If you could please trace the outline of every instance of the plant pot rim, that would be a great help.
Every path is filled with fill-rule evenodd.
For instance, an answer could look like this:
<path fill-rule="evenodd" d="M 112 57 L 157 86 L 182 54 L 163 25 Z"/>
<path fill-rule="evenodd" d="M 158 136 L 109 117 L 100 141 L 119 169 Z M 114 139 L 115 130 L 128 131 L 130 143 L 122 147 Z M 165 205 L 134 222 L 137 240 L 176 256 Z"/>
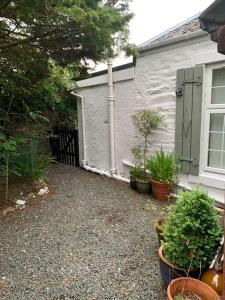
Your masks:
<path fill-rule="evenodd" d="M 147 184 L 151 183 L 151 178 L 147 178 L 143 179 L 136 179 L 137 182 L 142 183 L 146 183 Z"/>
<path fill-rule="evenodd" d="M 151 179 L 151 181 L 153 184 L 160 185 L 168 186 L 172 184 L 172 182 L 166 182 L 158 180 Z"/>
<path fill-rule="evenodd" d="M 171 286 L 175 284 L 180 282 L 180 285 L 184 285 L 185 284 L 184 281 L 191 281 L 196 285 L 202 285 L 204 288 L 205 289 L 209 290 L 210 292 L 215 294 L 216 297 L 217 295 L 218 300 L 220 299 L 218 295 L 214 289 L 213 289 L 207 284 L 197 279 L 189 277 L 182 277 L 175 279 L 170 282 L 167 289 L 167 295 L 169 300 L 174 298 L 173 297 L 171 294 Z"/>
<path fill-rule="evenodd" d="M 159 256 L 162 261 L 173 269 L 179 270 L 184 272 L 187 273 L 188 273 L 188 270 L 181 268 L 180 268 L 176 266 L 169 260 L 164 257 L 163 252 L 163 250 L 164 248 L 162 244 L 159 248 L 158 253 Z M 189 270 L 192 271 L 196 271 L 193 269 Z"/>

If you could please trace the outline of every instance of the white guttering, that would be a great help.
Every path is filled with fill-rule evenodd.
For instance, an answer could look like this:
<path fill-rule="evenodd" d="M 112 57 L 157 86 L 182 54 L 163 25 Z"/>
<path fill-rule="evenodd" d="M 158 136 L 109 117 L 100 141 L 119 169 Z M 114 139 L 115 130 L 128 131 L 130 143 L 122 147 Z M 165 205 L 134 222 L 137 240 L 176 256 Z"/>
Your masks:
<path fill-rule="evenodd" d="M 172 44 L 179 42 L 184 41 L 197 37 L 204 36 L 208 35 L 208 33 L 202 30 L 199 30 L 195 32 L 182 35 L 157 42 L 153 42 L 143 46 L 139 46 L 138 49 L 139 53 L 140 52 L 156 48 Z"/>
<path fill-rule="evenodd" d="M 71 92 L 71 94 L 78 98 L 80 98 L 81 102 L 82 119 L 82 130 L 83 146 L 83 158 L 82 162 L 83 166 L 86 166 L 88 162 L 87 161 L 87 155 L 86 138 L 86 134 L 85 117 L 85 104 L 84 97 L 81 95 L 74 93 L 76 92 Z"/>
<path fill-rule="evenodd" d="M 111 60 L 107 62 L 108 66 L 108 81 L 109 93 L 108 97 L 109 107 L 109 112 L 110 132 L 110 155 L 111 165 L 110 172 L 112 175 L 117 173 L 116 172 L 115 153 L 115 137 L 114 118 L 114 103 L 115 99 L 113 85 L 113 75 L 112 62 Z"/>

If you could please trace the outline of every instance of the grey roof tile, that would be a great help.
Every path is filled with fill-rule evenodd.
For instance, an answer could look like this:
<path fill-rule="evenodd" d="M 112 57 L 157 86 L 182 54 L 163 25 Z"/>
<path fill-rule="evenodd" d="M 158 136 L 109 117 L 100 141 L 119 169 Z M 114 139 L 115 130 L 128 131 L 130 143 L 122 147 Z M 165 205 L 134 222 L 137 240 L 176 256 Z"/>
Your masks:
<path fill-rule="evenodd" d="M 201 30 L 200 27 L 200 23 L 198 18 L 199 14 L 196 15 L 178 24 L 162 33 L 156 36 L 151 39 L 140 45 L 139 46 L 139 47 L 143 47 L 157 42 L 164 41 L 165 41 L 172 38 L 184 35 Z"/>

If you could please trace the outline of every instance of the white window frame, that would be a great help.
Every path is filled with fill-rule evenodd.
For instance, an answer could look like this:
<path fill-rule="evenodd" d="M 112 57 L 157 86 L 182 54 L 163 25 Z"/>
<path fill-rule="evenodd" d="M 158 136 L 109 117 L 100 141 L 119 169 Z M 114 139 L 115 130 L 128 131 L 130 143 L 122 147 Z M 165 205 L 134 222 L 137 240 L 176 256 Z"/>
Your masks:
<path fill-rule="evenodd" d="M 203 97 L 204 97 L 203 101 L 204 105 L 203 109 L 204 109 L 203 113 L 204 119 L 204 126 L 203 130 L 204 134 L 203 141 L 203 146 L 205 147 L 202 147 L 203 161 L 202 167 L 203 171 L 208 171 L 206 172 L 221 174 L 225 174 L 225 170 L 217 168 L 209 167 L 208 164 L 208 151 L 209 141 L 210 119 L 210 114 L 215 113 L 225 113 L 225 104 L 211 104 L 211 98 L 212 78 L 213 70 L 215 69 L 219 69 L 225 67 L 225 63 L 223 62 L 224 63 L 215 64 L 206 66 L 205 71 L 205 80 Z"/>

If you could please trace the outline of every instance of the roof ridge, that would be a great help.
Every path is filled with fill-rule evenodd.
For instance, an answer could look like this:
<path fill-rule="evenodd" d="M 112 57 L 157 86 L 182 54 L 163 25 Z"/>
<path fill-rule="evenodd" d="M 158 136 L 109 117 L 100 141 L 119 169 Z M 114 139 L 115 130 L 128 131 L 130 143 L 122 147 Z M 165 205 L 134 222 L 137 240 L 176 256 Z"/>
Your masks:
<path fill-rule="evenodd" d="M 139 47 L 137 48 L 142 47 L 143 47 L 157 40 L 167 34 L 190 22 L 191 21 L 199 17 L 200 13 L 196 14 L 194 16 L 190 17 L 168 29 L 161 33 L 157 35 L 143 43 L 137 46 Z"/>

